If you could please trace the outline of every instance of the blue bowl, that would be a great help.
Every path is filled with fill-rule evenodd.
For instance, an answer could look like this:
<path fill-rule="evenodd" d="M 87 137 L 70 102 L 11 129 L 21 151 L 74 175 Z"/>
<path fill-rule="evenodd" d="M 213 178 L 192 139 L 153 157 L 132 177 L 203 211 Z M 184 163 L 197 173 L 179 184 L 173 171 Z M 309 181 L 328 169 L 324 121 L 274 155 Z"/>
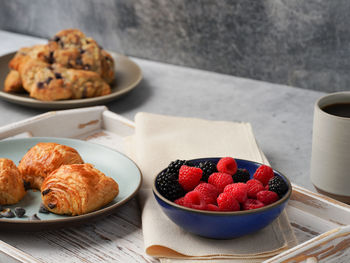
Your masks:
<path fill-rule="evenodd" d="M 265 227 L 278 217 L 285 207 L 289 199 L 292 192 L 292 188 L 289 180 L 279 172 L 275 170 L 274 171 L 275 176 L 280 176 L 288 184 L 288 191 L 276 202 L 258 209 L 242 211 L 228 212 L 206 211 L 193 209 L 178 205 L 162 196 L 159 192 L 156 186 L 156 177 L 153 183 L 153 193 L 162 210 L 170 220 L 187 231 L 200 236 L 217 239 L 229 239 L 238 237 L 255 232 Z M 239 159 L 235 159 L 237 163 L 238 168 L 246 168 L 252 176 L 258 167 L 263 164 L 255 162 Z M 200 159 L 189 160 L 196 165 L 204 161 L 209 161 L 217 163 L 220 158 L 204 158 Z"/>

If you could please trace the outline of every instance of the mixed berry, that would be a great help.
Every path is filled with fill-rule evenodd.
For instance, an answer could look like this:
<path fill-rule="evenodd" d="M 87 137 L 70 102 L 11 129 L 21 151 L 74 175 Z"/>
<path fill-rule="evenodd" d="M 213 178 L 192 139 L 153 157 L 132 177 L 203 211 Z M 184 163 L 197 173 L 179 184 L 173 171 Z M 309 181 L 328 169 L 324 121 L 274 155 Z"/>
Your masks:
<path fill-rule="evenodd" d="M 288 185 L 279 175 L 275 175 L 272 168 L 266 165 L 261 165 L 255 172 L 252 177 L 247 169 L 237 167 L 236 159 L 230 157 L 223 157 L 216 163 L 209 161 L 202 162 L 195 164 L 185 160 L 178 160 L 171 162 L 167 168 L 156 178 L 156 186 L 161 195 L 179 205 L 195 209 L 213 211 L 232 211 L 249 210 L 263 207 L 273 203 L 280 199 L 288 190 Z"/>

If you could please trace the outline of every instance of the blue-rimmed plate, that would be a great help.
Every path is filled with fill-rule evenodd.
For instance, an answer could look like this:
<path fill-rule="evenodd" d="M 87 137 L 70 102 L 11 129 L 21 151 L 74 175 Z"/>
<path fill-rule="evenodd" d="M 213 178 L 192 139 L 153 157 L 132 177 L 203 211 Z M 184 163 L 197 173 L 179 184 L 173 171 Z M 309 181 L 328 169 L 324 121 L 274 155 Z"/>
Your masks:
<path fill-rule="evenodd" d="M 95 219 L 112 213 L 115 209 L 129 200 L 136 194 L 141 185 L 142 179 L 141 172 L 135 163 L 123 154 L 111 149 L 97 144 L 75 139 L 42 137 L 35 137 L 33 138 L 16 139 L 0 141 L 0 158 L 6 158 L 10 159 L 17 165 L 26 152 L 32 147 L 40 142 L 53 142 L 69 146 L 76 149 L 86 163 L 91 163 L 98 169 L 108 176 L 113 178 L 119 184 L 119 194 L 113 201 L 104 207 L 96 211 L 84 215 L 74 216 L 70 216 L 56 215 L 52 213 L 46 214 L 38 212 L 41 204 L 41 196 L 40 191 L 29 190 L 24 198 L 18 204 L 3 207 L 13 209 L 16 207 L 22 207 L 26 209 L 26 216 L 22 218 L 0 218 L 0 230 L 7 230 L 34 231 L 66 226 L 70 226 Z M 30 220 L 30 217 L 35 214 L 41 219 L 39 220 Z"/>

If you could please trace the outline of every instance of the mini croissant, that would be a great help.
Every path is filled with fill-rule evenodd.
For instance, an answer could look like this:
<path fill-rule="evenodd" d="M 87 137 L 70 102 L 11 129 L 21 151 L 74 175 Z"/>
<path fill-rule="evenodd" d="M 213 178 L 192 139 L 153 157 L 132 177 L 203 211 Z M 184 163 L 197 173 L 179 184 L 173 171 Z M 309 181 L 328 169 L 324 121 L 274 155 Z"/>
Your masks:
<path fill-rule="evenodd" d="M 24 188 L 23 181 L 20 173 L 13 161 L 5 158 L 0 158 L 0 205 L 9 205 L 14 204 L 20 201 L 24 196 L 26 192 Z"/>
<path fill-rule="evenodd" d="M 67 164 L 79 164 L 84 163 L 80 155 L 75 149 L 68 146 L 63 145 L 49 142 L 49 143 L 40 142 L 33 147 L 24 155 L 19 164 L 18 167 L 19 170 L 22 175 L 24 181 L 28 184 L 30 188 L 40 189 L 42 182 L 47 175 L 62 165 Z"/>
<path fill-rule="evenodd" d="M 93 165 L 87 163 L 85 164 L 79 164 L 63 165 L 45 178 L 42 184 L 41 191 L 43 203 L 48 210 L 56 214 L 77 215 L 85 214 L 96 210 L 112 201 L 117 196 L 119 192 L 118 184 L 112 178 L 108 177 L 100 171 L 93 167 Z"/>

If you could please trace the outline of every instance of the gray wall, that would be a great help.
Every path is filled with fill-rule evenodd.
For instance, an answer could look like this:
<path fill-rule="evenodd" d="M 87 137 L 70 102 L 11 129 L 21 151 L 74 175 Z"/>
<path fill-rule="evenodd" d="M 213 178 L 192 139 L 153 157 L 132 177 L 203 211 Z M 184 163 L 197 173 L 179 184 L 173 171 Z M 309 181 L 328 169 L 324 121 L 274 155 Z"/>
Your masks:
<path fill-rule="evenodd" d="M 244 77 L 291 85 L 314 90 L 330 91 L 349 90 L 350 48 L 350 2 L 345 0 L 194 0 L 31 0 L 0 0 L 0 29 L 49 38 L 61 29 L 74 27 L 82 30 L 88 35 L 93 37 L 106 48 L 129 55 L 148 59 L 224 73 Z"/>

